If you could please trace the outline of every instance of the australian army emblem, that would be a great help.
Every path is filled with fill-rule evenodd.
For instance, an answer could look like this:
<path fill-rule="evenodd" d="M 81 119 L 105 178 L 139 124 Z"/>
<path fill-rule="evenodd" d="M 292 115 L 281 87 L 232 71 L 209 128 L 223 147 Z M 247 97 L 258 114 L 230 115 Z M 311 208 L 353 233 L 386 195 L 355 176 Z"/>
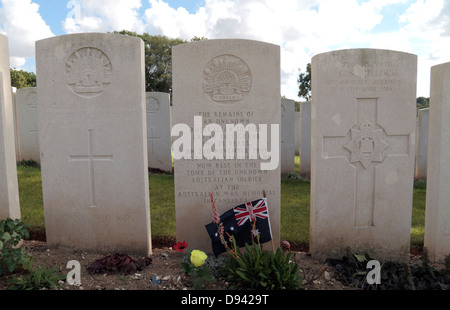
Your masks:
<path fill-rule="evenodd" d="M 100 94 L 104 91 L 104 87 L 108 85 L 111 81 L 112 73 L 112 66 L 108 57 L 101 51 L 95 48 L 87 47 L 75 51 L 69 58 L 66 63 L 65 74 L 68 85 L 71 90 L 82 97 L 94 97 Z"/>
<path fill-rule="evenodd" d="M 252 82 L 252 78 L 250 70 L 247 64 L 241 59 L 232 55 L 222 55 L 214 58 L 208 62 L 203 72 L 203 91 L 214 101 L 220 103 L 227 104 L 234 103 L 241 100 L 244 96 L 248 94 L 251 88 Z"/>

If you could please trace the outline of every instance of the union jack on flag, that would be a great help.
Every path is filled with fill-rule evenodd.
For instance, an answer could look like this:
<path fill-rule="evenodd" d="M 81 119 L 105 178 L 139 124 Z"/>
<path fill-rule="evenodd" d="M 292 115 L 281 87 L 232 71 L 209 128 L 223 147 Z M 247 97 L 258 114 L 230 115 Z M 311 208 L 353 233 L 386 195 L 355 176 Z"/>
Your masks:
<path fill-rule="evenodd" d="M 244 205 L 239 206 L 234 208 L 235 215 L 237 223 L 238 226 L 242 226 L 247 220 L 251 221 L 251 215 L 249 210 L 253 209 L 253 213 L 255 217 L 258 217 L 262 219 L 268 219 L 269 215 L 268 214 L 268 210 L 265 198 L 260 200 L 252 202 L 248 202 Z"/>
<path fill-rule="evenodd" d="M 267 199 L 263 198 L 252 202 L 248 202 L 235 207 L 222 214 L 220 217 L 220 222 L 223 228 L 224 234 L 227 236 L 234 236 L 237 246 L 242 247 L 246 244 L 252 244 L 258 237 L 261 244 L 272 240 L 272 233 L 270 225 L 269 213 Z M 219 237 L 217 224 L 213 222 L 212 223 L 205 225 L 207 231 L 211 239 L 212 243 L 213 253 L 217 256 L 226 250 Z M 251 209 L 256 220 L 253 228 Z"/>

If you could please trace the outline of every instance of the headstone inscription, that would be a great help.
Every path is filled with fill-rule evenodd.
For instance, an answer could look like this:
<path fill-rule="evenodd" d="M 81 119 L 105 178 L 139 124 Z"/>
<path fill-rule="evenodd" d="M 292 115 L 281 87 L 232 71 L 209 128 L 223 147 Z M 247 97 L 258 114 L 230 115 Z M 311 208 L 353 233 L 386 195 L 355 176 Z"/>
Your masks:
<path fill-rule="evenodd" d="M 347 246 L 356 252 L 363 252 L 379 260 L 407 260 L 409 256 L 415 145 L 417 56 L 396 51 L 369 49 L 350 49 L 315 55 L 312 60 L 312 135 L 311 216 L 310 250 L 313 256 L 320 258 L 342 256 Z"/>
<path fill-rule="evenodd" d="M 212 222 L 210 193 L 212 191 L 219 213 L 222 213 L 241 204 L 262 198 L 266 190 L 274 245 L 279 246 L 280 216 L 280 167 L 279 163 L 280 123 L 280 87 L 279 46 L 258 41 L 234 39 L 220 39 L 194 42 L 173 47 L 173 105 L 172 150 L 174 157 L 176 219 L 176 231 L 177 239 L 187 241 L 191 247 L 211 252 L 211 240 L 204 226 Z M 260 139 L 261 133 L 266 134 L 267 141 Z M 183 137 L 188 140 L 182 145 Z M 176 155 L 184 150 L 183 156 Z"/>

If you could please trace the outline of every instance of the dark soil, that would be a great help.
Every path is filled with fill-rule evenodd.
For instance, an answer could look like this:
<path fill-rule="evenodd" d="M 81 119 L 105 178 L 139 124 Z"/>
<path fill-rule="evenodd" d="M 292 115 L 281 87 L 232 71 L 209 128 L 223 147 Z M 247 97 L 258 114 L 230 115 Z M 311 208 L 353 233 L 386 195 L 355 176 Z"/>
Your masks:
<path fill-rule="evenodd" d="M 150 255 L 151 263 L 141 269 L 130 274 L 126 274 L 118 272 L 112 273 L 99 273 L 91 274 L 88 268 L 96 261 L 104 258 L 106 254 L 84 252 L 66 248 L 50 248 L 45 241 L 45 233 L 41 231 L 30 231 L 30 238 L 23 241 L 22 247 L 34 258 L 34 266 L 47 266 L 59 270 L 62 275 L 66 274 L 71 270 L 66 268 L 68 261 L 77 260 L 81 265 L 81 286 L 69 285 L 66 281 L 57 289 L 62 290 L 194 290 L 191 278 L 181 270 L 180 262 L 187 254 L 178 252 L 171 247 L 177 243 L 171 238 L 156 238 L 152 240 L 153 253 Z M 346 286 L 332 277 L 333 270 L 322 263 L 316 261 L 308 254 L 306 245 L 293 245 L 290 249 L 304 279 L 304 290 L 345 290 L 358 288 Z M 230 290 L 230 285 L 223 279 L 219 278 L 216 282 L 206 282 L 204 290 Z M 14 275 L 9 275 L 0 278 L 0 290 L 6 290 L 10 286 L 9 281 Z M 133 259 L 140 259 L 134 256 Z"/>
<path fill-rule="evenodd" d="M 71 270 L 66 267 L 69 260 L 78 260 L 81 265 L 81 285 L 69 285 L 66 281 L 59 286 L 57 290 L 194 290 L 191 278 L 181 270 L 180 263 L 187 253 L 178 253 L 172 246 L 176 244 L 174 238 L 156 238 L 152 240 L 153 252 L 150 256 L 150 263 L 140 269 L 127 274 L 122 272 L 112 272 L 90 273 L 89 268 L 94 262 L 105 258 L 105 254 L 91 253 L 64 248 L 50 248 L 45 241 L 45 232 L 31 230 L 29 240 L 24 240 L 22 245 L 34 259 L 34 266 L 40 266 L 44 265 L 59 270 L 60 274 L 65 275 Z M 336 267 L 331 264 L 314 260 L 308 252 L 308 246 L 303 244 L 291 244 L 290 249 L 304 279 L 303 290 L 361 290 L 361 286 L 356 282 L 342 281 L 342 272 L 337 272 Z M 230 290 L 230 286 L 225 279 L 220 278 L 214 283 L 205 282 L 204 290 Z M 410 257 L 412 265 L 421 263 L 422 248 L 412 248 Z M 9 275 L 0 278 L 0 290 L 6 290 L 10 286 L 9 279 L 15 275 Z M 142 258 L 132 257 L 137 260 Z"/>

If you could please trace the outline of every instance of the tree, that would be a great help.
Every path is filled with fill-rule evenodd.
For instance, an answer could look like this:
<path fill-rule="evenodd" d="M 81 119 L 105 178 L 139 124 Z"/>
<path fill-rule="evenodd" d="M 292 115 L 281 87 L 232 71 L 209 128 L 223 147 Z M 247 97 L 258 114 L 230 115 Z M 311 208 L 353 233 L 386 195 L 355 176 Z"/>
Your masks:
<path fill-rule="evenodd" d="M 428 108 L 429 106 L 429 98 L 422 97 L 418 97 L 416 101 L 417 108 L 419 109 Z"/>
<path fill-rule="evenodd" d="M 11 82 L 11 86 L 16 88 L 18 89 L 26 87 L 36 87 L 36 77 L 35 73 L 31 72 L 27 72 L 22 70 L 10 69 Z"/>
<path fill-rule="evenodd" d="M 139 35 L 134 32 L 124 30 L 119 32 L 114 32 L 119 34 L 133 36 L 141 38 L 144 42 L 145 48 L 145 80 L 146 92 L 162 92 L 171 93 L 172 89 L 172 47 L 187 42 L 181 39 L 171 39 L 165 36 L 158 35 L 153 36 L 146 33 Z"/>
<path fill-rule="evenodd" d="M 301 98 L 303 98 L 308 101 L 311 97 L 311 63 L 308 63 L 306 68 L 306 72 L 300 72 L 299 77 L 297 81 L 299 85 L 299 89 L 298 96 Z"/>
<path fill-rule="evenodd" d="M 194 36 L 191 40 L 191 42 L 200 41 L 209 40 L 205 37 L 200 37 Z"/>

